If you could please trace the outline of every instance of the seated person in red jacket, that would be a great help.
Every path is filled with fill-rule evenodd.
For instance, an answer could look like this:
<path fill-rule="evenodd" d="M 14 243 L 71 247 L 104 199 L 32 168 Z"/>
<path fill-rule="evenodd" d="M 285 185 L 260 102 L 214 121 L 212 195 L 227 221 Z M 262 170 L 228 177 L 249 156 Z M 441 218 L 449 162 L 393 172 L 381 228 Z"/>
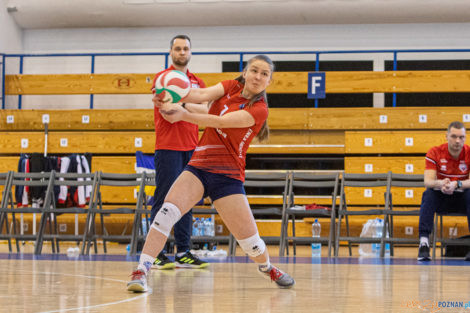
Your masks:
<path fill-rule="evenodd" d="M 468 223 L 470 228 L 470 183 L 469 177 L 470 159 L 470 147 L 465 144 L 466 134 L 464 124 L 458 121 L 454 121 L 448 127 L 446 137 L 448 142 L 431 148 L 426 155 L 425 159 L 426 165 L 424 173 L 424 182 L 426 189 L 423 194 L 420 212 L 419 223 L 419 230 L 420 242 L 418 256 L 418 261 L 430 261 L 429 246 L 429 235 L 433 229 L 434 216 L 436 212 L 441 213 L 446 213 L 459 212 L 467 215 Z M 466 260 L 470 260 L 470 253 L 466 255 Z"/>

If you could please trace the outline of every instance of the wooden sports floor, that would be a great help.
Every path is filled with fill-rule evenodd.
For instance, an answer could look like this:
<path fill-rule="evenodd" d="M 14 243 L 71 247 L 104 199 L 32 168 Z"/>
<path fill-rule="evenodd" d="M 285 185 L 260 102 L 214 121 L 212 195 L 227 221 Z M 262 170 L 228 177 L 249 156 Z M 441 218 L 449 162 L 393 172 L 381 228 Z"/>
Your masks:
<path fill-rule="evenodd" d="M 426 263 L 416 261 L 416 248 L 403 249 L 395 257 L 384 259 L 348 257 L 345 249 L 341 251 L 343 256 L 335 259 L 324 257 L 320 260 L 309 257 L 307 247 L 301 249 L 297 257 L 272 257 L 272 262 L 291 274 L 297 281 L 293 289 L 282 289 L 257 274 L 255 265 L 238 252 L 236 257 L 206 259 L 212 263 L 207 270 L 180 269 L 152 272 L 149 279 L 150 292 L 142 294 L 128 293 L 125 288 L 129 275 L 136 264 L 136 259 L 125 255 L 125 246 L 116 246 L 106 255 L 101 254 L 69 259 L 65 254 L 54 255 L 46 253 L 35 258 L 30 252 L 33 247 L 25 247 L 23 253 L 7 253 L 7 244 L 0 244 L 0 312 L 176 312 L 180 313 L 259 312 L 267 313 L 280 312 L 469 312 L 470 290 L 470 263 L 459 259 L 439 259 Z M 273 256 L 277 253 L 276 247 L 270 247 Z"/>

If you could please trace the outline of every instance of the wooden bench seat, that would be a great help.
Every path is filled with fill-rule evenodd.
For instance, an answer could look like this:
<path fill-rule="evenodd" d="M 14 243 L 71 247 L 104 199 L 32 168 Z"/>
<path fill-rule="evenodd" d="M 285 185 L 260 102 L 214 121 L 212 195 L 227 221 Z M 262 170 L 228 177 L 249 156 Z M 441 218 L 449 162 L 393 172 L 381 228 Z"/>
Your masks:
<path fill-rule="evenodd" d="M 345 154 L 410 154 L 417 153 L 424 154 L 433 146 L 446 142 L 444 130 L 434 131 L 395 131 L 345 131 Z"/>
<path fill-rule="evenodd" d="M 470 110 L 462 107 L 428 107 L 424 110 L 420 107 L 396 107 L 393 108 L 270 108 L 268 120 L 271 129 L 286 130 L 334 130 L 338 131 L 355 130 L 427 130 L 446 129 L 451 120 L 465 120 L 464 115 L 470 115 Z M 123 109 L 115 110 L 93 109 L 67 110 L 0 110 L 0 129 L 4 131 L 40 131 L 44 130 L 43 115 L 49 115 L 49 131 L 67 131 L 74 130 L 78 131 L 117 130 L 154 130 L 153 111 L 149 97 L 149 109 Z"/>
<path fill-rule="evenodd" d="M 87 152 L 95 154 L 132 154 L 139 150 L 145 153 L 155 153 L 155 131 L 91 131 L 87 132 L 77 131 L 57 131 L 48 133 L 48 154 L 83 153 Z M 344 154 L 344 135 L 338 132 L 320 133 L 315 134 L 304 131 L 272 131 L 269 141 L 261 143 L 254 142 L 247 153 L 331 153 Z M 28 153 L 44 151 L 44 143 L 45 137 L 43 132 L 0 132 L 0 154 Z"/>
<path fill-rule="evenodd" d="M 425 162 L 423 153 L 423 157 L 407 156 L 407 155 L 395 157 L 386 156 L 370 157 L 372 156 L 364 157 L 358 157 L 346 156 L 344 160 L 344 168 L 345 172 L 350 173 L 366 174 L 369 173 L 384 173 L 390 171 L 399 174 L 423 174 L 424 172 Z"/>

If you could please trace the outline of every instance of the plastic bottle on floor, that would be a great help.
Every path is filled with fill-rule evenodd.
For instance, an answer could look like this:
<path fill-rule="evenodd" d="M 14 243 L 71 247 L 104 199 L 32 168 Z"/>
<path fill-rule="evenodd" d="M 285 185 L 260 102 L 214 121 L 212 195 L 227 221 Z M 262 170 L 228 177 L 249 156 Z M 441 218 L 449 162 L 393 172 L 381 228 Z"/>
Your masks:
<path fill-rule="evenodd" d="M 192 232 L 192 236 L 200 236 L 200 232 L 199 231 L 200 227 L 199 225 L 200 223 L 199 218 L 195 218 L 193 223 Z"/>
<path fill-rule="evenodd" d="M 320 238 L 321 230 L 321 225 L 318 221 L 318 219 L 315 219 L 314 223 L 312 225 L 312 237 L 316 238 Z M 312 252 L 312 258 L 317 258 L 321 257 L 321 243 L 318 242 L 317 244 L 316 242 L 311 244 Z"/>
<path fill-rule="evenodd" d="M 215 229 L 214 220 L 213 222 L 212 218 L 208 218 L 207 221 L 208 228 L 208 232 L 207 235 L 210 236 L 215 236 Z"/>
<path fill-rule="evenodd" d="M 206 226 L 205 223 L 205 219 L 203 218 L 201 218 L 200 223 L 199 221 L 198 228 L 199 236 L 204 236 L 206 235 L 205 230 Z"/>

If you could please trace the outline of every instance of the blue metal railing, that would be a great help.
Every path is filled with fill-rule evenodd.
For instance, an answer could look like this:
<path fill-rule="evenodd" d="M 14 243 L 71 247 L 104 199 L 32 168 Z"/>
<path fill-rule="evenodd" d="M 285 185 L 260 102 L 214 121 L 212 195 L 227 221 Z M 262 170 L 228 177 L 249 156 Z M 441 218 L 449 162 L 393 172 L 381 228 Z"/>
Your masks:
<path fill-rule="evenodd" d="M 304 51 L 255 51 L 237 52 L 233 51 L 223 52 L 193 52 L 192 55 L 239 55 L 239 71 L 243 71 L 243 60 L 245 55 L 255 55 L 259 54 L 276 55 L 302 55 L 309 54 L 315 56 L 315 71 L 319 71 L 320 61 L 320 56 L 330 54 L 393 54 L 393 70 L 396 71 L 398 62 L 398 53 L 451 53 L 470 52 L 470 49 L 418 49 L 398 50 L 386 49 L 384 50 L 343 50 L 321 51 L 308 50 Z M 166 69 L 169 65 L 169 53 L 165 52 L 159 53 L 143 52 L 141 53 L 83 53 L 67 54 L 63 53 L 43 54 L 0 54 L 2 57 L 2 109 L 5 109 L 5 65 L 7 58 L 20 58 L 20 64 L 19 73 L 23 74 L 23 60 L 27 57 L 77 57 L 86 56 L 91 57 L 91 73 L 95 73 L 95 58 L 98 56 L 159 56 L 164 56 L 165 60 L 164 63 Z M 94 105 L 94 99 L 93 94 L 90 94 L 90 108 L 92 109 Z M 396 94 L 393 92 L 393 107 L 396 107 Z M 19 95 L 18 108 L 21 109 L 21 95 Z M 318 99 L 315 99 L 314 107 L 318 108 Z"/>
<path fill-rule="evenodd" d="M 6 108 L 5 107 L 5 64 L 6 58 L 4 54 L 0 54 L 2 58 L 2 62 L 1 67 L 2 67 L 1 76 L 2 85 L 1 89 L 2 91 L 1 95 L 2 105 L 2 109 Z"/>

